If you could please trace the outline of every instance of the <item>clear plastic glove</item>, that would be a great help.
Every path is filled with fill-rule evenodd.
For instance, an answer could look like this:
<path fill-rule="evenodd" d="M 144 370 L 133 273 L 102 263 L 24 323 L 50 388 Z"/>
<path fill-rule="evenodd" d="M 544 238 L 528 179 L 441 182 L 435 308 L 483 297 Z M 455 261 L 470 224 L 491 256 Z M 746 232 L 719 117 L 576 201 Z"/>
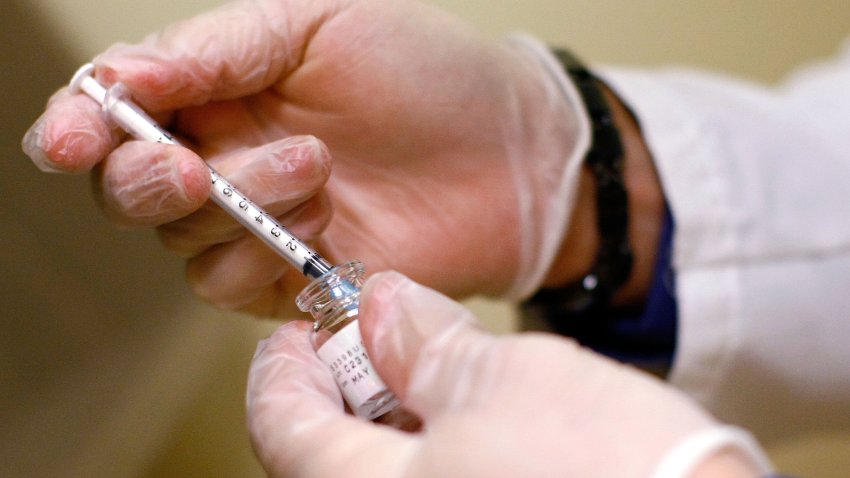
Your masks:
<path fill-rule="evenodd" d="M 265 315 L 283 315 L 304 282 L 285 263 L 205 200 L 210 190 L 202 160 L 209 161 L 234 184 L 334 262 L 357 258 L 374 270 L 394 268 L 454 296 L 482 293 L 520 297 L 535 291 L 552 263 L 569 221 L 577 177 L 589 133 L 573 89 L 543 47 L 531 41 L 494 42 L 431 6 L 405 1 L 259 0 L 233 3 L 174 26 L 135 45 L 119 44 L 94 59 L 98 79 L 106 85 L 121 81 L 136 100 L 195 152 L 172 146 L 123 142 L 90 99 L 60 91 L 24 139 L 23 148 L 43 170 L 69 172 L 96 170 L 97 193 L 108 216 L 118 224 L 157 226 L 165 246 L 189 258 L 189 280 L 198 294 L 220 306 Z"/>
<path fill-rule="evenodd" d="M 683 395 L 652 378 L 591 353 L 562 338 L 537 334 L 494 337 L 478 329 L 470 312 L 461 305 L 392 271 L 370 277 L 362 291 L 360 326 L 373 365 L 407 410 L 422 418 L 423 428 L 413 434 L 358 419 L 344 413 L 341 399 L 328 370 L 316 357 L 309 342 L 310 324 L 298 321 L 284 325 L 270 338 L 260 344 L 251 366 L 247 396 L 248 424 L 257 456 L 271 476 L 404 476 L 445 477 L 496 476 L 631 477 L 685 477 L 723 449 L 730 453 L 711 476 L 754 476 L 769 469 L 756 446 L 737 450 L 729 434 Z"/>

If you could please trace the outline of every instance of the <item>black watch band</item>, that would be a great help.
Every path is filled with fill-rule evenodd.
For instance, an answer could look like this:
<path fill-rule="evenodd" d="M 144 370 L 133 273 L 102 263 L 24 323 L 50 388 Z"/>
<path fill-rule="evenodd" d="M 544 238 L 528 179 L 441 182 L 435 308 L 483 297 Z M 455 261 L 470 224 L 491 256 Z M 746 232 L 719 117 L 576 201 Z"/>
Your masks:
<path fill-rule="evenodd" d="M 530 299 L 526 306 L 543 306 L 551 317 L 584 315 L 592 311 L 606 308 L 615 292 L 624 284 L 631 274 L 633 258 L 628 235 L 628 197 L 624 182 L 624 150 L 608 104 L 601 89 L 601 82 L 577 59 L 566 50 L 554 49 L 554 53 L 579 92 L 592 126 L 592 138 L 591 147 L 585 158 L 585 164 L 593 174 L 596 186 L 597 219 L 600 241 L 594 265 L 591 271 L 578 282 L 558 289 L 543 289 Z"/>

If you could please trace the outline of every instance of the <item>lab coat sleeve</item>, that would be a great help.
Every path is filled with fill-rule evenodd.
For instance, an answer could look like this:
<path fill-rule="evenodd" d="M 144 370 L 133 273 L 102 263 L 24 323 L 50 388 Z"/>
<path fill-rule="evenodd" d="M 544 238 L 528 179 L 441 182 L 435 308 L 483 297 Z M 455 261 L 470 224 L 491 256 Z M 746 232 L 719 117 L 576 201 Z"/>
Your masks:
<path fill-rule="evenodd" d="M 673 261 L 677 276 L 679 326 L 671 382 L 692 395 L 720 419 L 748 427 L 766 441 L 793 433 L 836 427 L 850 430 L 850 43 L 835 61 L 805 67 L 779 86 L 768 87 L 719 76 L 687 70 L 641 71 L 602 68 L 601 75 L 634 111 L 657 166 L 664 191 L 676 223 Z"/>

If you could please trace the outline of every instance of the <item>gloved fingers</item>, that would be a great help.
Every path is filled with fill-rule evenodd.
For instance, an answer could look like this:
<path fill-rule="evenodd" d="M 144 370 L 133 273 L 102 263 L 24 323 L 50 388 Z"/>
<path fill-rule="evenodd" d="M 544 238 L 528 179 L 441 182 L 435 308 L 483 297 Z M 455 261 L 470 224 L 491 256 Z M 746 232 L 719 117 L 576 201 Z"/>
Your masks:
<path fill-rule="evenodd" d="M 187 264 L 187 279 L 196 294 L 219 307 L 270 317 L 290 316 L 295 312 L 294 297 L 308 282 L 266 244 L 254 236 L 243 231 L 236 231 L 241 237 L 208 248 L 190 259 Z M 324 229 L 330 218 L 328 200 L 324 192 L 278 219 L 294 235 L 304 241 L 310 242 Z M 291 275 L 294 280 L 283 280 Z"/>
<path fill-rule="evenodd" d="M 209 159 L 210 164 L 236 187 L 251 198 L 255 203 L 266 205 L 270 210 L 274 210 L 276 203 L 289 204 L 294 200 L 302 200 L 313 195 L 329 178 L 331 166 L 331 156 L 326 146 L 314 136 L 304 135 L 284 138 L 252 149 L 242 149 Z"/>
<path fill-rule="evenodd" d="M 230 152 L 265 144 L 274 139 L 291 136 L 274 117 L 268 118 L 257 110 L 259 101 L 256 96 L 230 100 L 216 101 L 197 106 L 179 110 L 173 117 L 173 121 L 170 127 L 173 131 L 192 139 L 193 149 L 200 155 L 209 159 L 225 155 Z M 278 96 L 269 99 L 275 106 L 283 100 Z"/>
<path fill-rule="evenodd" d="M 138 141 L 130 141 L 121 145 L 108 156 L 95 171 L 93 184 L 95 196 L 108 218 L 116 224 L 124 226 L 154 226 L 178 219 L 198 209 L 205 203 L 210 191 L 210 176 L 203 160 L 189 150 L 180 146 Z"/>
<path fill-rule="evenodd" d="M 462 305 L 435 291 L 418 284 L 396 272 L 374 274 L 368 279 L 361 292 L 360 322 L 365 345 L 379 374 L 400 399 L 404 406 L 427 422 L 439 413 L 471 406 L 487 395 L 494 384 L 502 382 L 493 378 L 493 357 L 498 348 L 498 341 L 479 329 L 472 313 Z"/>
<path fill-rule="evenodd" d="M 122 134 L 107 122 L 98 104 L 83 94 L 72 95 L 68 93 L 67 88 L 63 88 L 52 97 L 46 110 L 27 132 L 22 141 L 23 150 L 43 172 L 79 173 L 88 171 L 107 156 L 120 142 Z"/>
<path fill-rule="evenodd" d="M 339 7 L 333 2 L 322 2 L 262 0 L 244 0 L 229 4 L 174 25 L 134 45 L 117 44 L 94 59 L 98 78 L 108 84 L 123 82 L 143 106 L 154 111 L 169 110 L 206 103 L 213 100 L 235 98 L 255 93 L 272 85 L 285 74 L 296 67 L 311 36 L 322 22 Z"/>
<path fill-rule="evenodd" d="M 264 243 L 253 235 L 246 235 L 236 240 L 212 247 L 203 253 L 188 260 L 186 272 L 187 281 L 195 294 L 217 307 L 228 310 L 238 310 L 254 302 L 266 288 L 278 282 L 287 270 L 287 263 Z"/>
<path fill-rule="evenodd" d="M 305 314 L 298 309 L 295 303 L 295 299 L 299 292 L 310 282 L 301 273 L 288 265 L 284 265 L 282 275 L 277 281 L 268 284 L 253 293 L 253 300 L 246 302 L 234 309 L 235 311 L 256 317 L 262 317 L 287 320 L 295 318 L 303 318 Z"/>
<path fill-rule="evenodd" d="M 309 240 L 322 231 L 329 221 L 332 213 L 330 201 L 322 189 L 330 174 L 330 156 L 323 144 L 309 135 L 284 139 L 257 148 L 240 150 L 212 160 L 213 165 L 229 182 L 272 216 L 276 217 L 299 238 Z M 188 216 L 161 226 L 158 230 L 160 238 L 167 249 L 186 257 L 191 257 L 216 244 L 220 244 L 240 237 L 245 229 L 219 207 L 209 203 Z"/>
<path fill-rule="evenodd" d="M 284 324 L 268 339 L 260 343 L 250 367 L 247 396 L 247 423 L 256 454 L 270 476 L 333 476 L 341 469 L 351 476 L 397 476 L 404 470 L 417 447 L 418 438 L 388 427 L 368 422 L 345 413 L 340 395 L 327 367 L 317 358 L 309 340 L 311 325 L 303 320 Z"/>

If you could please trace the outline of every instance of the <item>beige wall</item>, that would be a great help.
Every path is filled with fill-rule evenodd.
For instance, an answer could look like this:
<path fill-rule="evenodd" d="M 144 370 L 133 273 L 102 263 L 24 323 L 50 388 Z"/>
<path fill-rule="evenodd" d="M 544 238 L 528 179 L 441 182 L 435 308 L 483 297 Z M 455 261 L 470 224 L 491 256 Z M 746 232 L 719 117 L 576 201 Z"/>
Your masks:
<path fill-rule="evenodd" d="M 49 93 L 66 81 L 74 68 L 116 40 L 133 41 L 169 22 L 221 3 L 215 1 L 131 0 L 9 0 L 1 18 L 3 74 L 0 189 L 4 201 L 0 209 L 4 230 L 0 251 L 3 327 L 0 345 L 0 476 L 261 476 L 247 445 L 242 417 L 244 376 L 256 340 L 275 325 L 219 313 L 200 305 L 185 289 L 181 262 L 163 253 L 149 231 L 119 232 L 104 222 L 91 201 L 86 178 L 45 175 L 34 169 L 19 151 L 19 138 L 41 109 Z M 800 62 L 833 52 L 846 33 L 850 6 L 845 0 L 702 0 L 619 0 L 592 2 L 544 0 L 435 0 L 495 36 L 517 28 L 532 32 L 553 43 L 568 45 L 589 61 L 641 65 L 684 63 L 722 70 L 771 82 Z M 789 443 L 776 448 L 778 459 L 792 471 L 810 471 L 812 476 L 845 476 L 850 463 L 836 464 L 836 457 L 849 456 L 846 437 L 818 437 L 803 448 Z M 499 316 L 488 323 L 495 330 L 509 330 L 512 322 L 504 304 L 475 302 L 479 314 Z"/>
<path fill-rule="evenodd" d="M 521 2 L 506 0 L 434 0 L 430 2 L 457 13 L 493 35 L 519 29 L 532 32 L 551 42 L 570 46 L 589 60 L 644 65 L 683 63 L 725 70 L 754 78 L 773 80 L 801 62 L 816 56 L 829 55 L 846 33 L 850 6 L 841 0 L 814 0 L 806 2 L 790 0 L 615 0 L 594 2 L 561 0 L 528 0 Z M 225 2 L 216 0 L 192 0 L 176 2 L 168 0 L 149 0 L 143 3 L 130 0 L 93 0 L 82 5 L 71 0 L 13 0 L 46 20 L 54 33 L 65 40 L 65 46 L 75 60 L 80 61 L 91 56 L 116 41 L 134 41 L 170 22 Z"/>

